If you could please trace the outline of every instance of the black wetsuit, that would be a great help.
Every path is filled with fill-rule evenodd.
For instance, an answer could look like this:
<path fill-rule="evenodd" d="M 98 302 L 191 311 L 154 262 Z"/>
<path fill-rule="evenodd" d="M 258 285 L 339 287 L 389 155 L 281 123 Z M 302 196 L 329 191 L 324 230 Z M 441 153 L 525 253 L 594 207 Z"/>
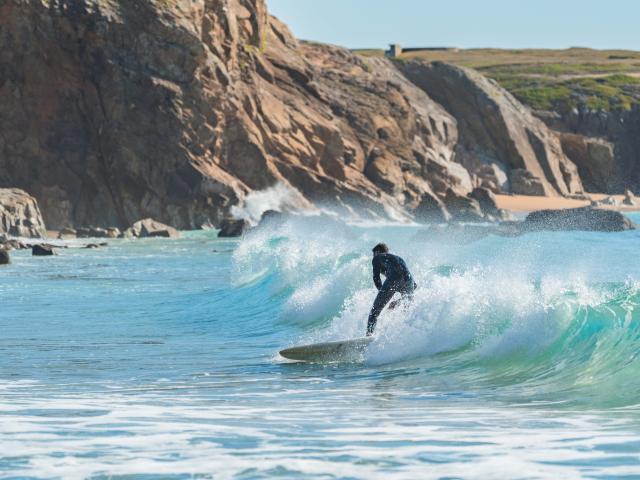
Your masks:
<path fill-rule="evenodd" d="M 379 292 L 375 300 L 368 319 L 367 332 L 368 335 L 372 334 L 375 328 L 378 316 L 396 292 L 401 293 L 402 296 L 410 296 L 414 292 L 416 285 L 406 264 L 403 259 L 398 256 L 388 253 L 382 253 L 374 256 L 372 263 L 373 265 L 373 278 L 375 286 L 378 288 Z M 386 278 L 384 283 L 381 282 L 380 274 L 384 274 Z"/>

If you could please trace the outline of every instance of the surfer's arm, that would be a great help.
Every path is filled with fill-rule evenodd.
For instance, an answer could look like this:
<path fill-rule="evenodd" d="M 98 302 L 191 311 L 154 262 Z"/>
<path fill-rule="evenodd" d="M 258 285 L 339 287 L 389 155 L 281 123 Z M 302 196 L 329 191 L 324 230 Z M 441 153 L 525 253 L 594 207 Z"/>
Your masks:
<path fill-rule="evenodd" d="M 382 284 L 380 276 L 380 267 L 379 263 L 380 263 L 375 257 L 372 262 L 373 266 L 373 279 L 375 286 L 379 291 L 382 285 Z"/>

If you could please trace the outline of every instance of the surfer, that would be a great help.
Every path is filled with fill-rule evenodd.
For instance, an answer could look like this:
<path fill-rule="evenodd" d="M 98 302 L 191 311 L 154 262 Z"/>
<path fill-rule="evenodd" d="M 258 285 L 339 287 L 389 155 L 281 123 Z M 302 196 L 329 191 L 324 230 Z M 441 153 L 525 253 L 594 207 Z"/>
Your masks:
<path fill-rule="evenodd" d="M 373 335 L 378 316 L 391 299 L 395 293 L 400 293 L 402 297 L 410 299 L 417 286 L 412 277 L 405 262 L 401 257 L 391 254 L 387 245 L 383 243 L 379 243 L 373 249 L 373 280 L 378 292 L 370 313 L 367 326 L 367 336 Z M 397 305 L 398 301 L 394 301 L 388 306 L 391 310 Z M 380 273 L 386 277 L 384 283 L 381 282 Z"/>

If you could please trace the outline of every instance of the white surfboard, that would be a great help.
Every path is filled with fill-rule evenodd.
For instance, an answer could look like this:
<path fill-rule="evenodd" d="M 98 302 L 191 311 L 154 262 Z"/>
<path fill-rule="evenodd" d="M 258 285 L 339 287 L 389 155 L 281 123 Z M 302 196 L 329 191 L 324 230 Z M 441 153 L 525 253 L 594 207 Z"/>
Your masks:
<path fill-rule="evenodd" d="M 360 360 L 364 352 L 369 344 L 373 341 L 373 337 L 363 337 L 361 338 L 332 342 L 307 345 L 288 348 L 279 352 L 282 357 L 293 360 L 318 363 L 323 362 L 351 362 Z"/>

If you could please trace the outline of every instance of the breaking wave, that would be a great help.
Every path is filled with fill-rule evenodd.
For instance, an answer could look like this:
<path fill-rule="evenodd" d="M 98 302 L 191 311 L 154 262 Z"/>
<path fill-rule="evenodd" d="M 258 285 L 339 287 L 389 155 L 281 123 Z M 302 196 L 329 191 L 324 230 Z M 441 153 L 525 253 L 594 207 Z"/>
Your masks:
<path fill-rule="evenodd" d="M 412 304 L 381 314 L 375 340 L 363 361 L 376 365 L 404 362 L 465 391 L 488 392 L 529 402 L 625 406 L 640 403 L 639 361 L 636 354 L 640 349 L 640 284 L 634 280 L 638 271 L 623 258 L 606 258 L 607 247 L 601 234 L 536 234 L 515 238 L 487 237 L 471 243 L 457 242 L 455 237 L 429 236 L 415 227 L 361 228 L 326 219 L 295 217 L 280 226 L 257 229 L 245 237 L 234 254 L 234 278 L 237 283 L 262 281 L 274 298 L 284 299 L 284 313 L 275 320 L 277 328 L 291 329 L 291 344 L 352 338 L 364 335 L 368 312 L 376 293 L 371 280 L 370 248 L 382 239 L 407 260 L 419 286 Z M 630 243 L 627 238 L 607 237 L 609 242 Z"/>

